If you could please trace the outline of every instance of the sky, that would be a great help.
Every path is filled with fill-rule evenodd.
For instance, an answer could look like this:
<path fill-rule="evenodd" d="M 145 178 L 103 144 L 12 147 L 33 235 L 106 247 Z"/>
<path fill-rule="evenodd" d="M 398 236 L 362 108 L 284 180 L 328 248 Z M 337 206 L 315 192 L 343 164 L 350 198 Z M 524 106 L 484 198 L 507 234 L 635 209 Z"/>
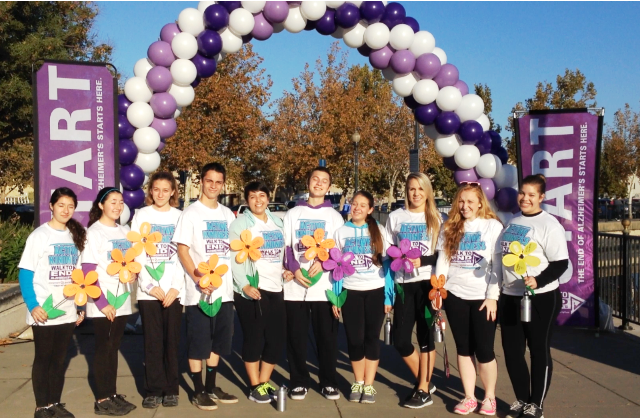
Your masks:
<path fill-rule="evenodd" d="M 449 61 L 459 69 L 460 77 L 471 87 L 477 83 L 487 84 L 492 90 L 494 121 L 504 127 L 514 105 L 533 96 L 538 82 L 553 81 L 567 69 L 579 69 L 595 84 L 597 105 L 605 108 L 605 123 L 611 123 L 614 112 L 629 103 L 635 111 L 640 111 L 640 28 L 640 3 L 628 2 L 426 2 L 402 2 L 408 15 L 417 19 L 421 29 L 433 33 L 437 45 L 446 52 Z M 146 57 L 147 46 L 158 39 L 162 25 L 176 20 L 180 12 L 187 7 L 197 8 L 198 2 L 98 2 L 99 12 L 94 29 L 99 41 L 108 42 L 114 47 L 112 61 L 125 80 L 133 75 L 133 67 L 138 59 Z M 318 58 L 325 58 L 334 37 L 321 35 L 314 31 L 291 34 L 285 30 L 265 41 L 252 41 L 254 51 L 264 58 L 262 66 L 272 78 L 271 101 L 279 98 L 283 91 L 291 90 L 291 80 L 302 72 L 306 63 L 313 65 Z M 349 64 L 363 64 L 369 61 L 340 41 L 341 47 L 349 52 Z"/>

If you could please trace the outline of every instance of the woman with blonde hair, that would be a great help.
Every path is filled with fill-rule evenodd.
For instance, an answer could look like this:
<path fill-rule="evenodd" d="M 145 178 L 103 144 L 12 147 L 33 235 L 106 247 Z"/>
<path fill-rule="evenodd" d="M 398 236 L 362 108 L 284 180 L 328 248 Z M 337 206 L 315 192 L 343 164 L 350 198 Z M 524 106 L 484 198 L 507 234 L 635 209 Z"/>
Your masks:
<path fill-rule="evenodd" d="M 404 407 L 415 409 L 433 404 L 430 394 L 435 392 L 435 386 L 430 383 L 436 357 L 435 352 L 435 344 L 431 328 L 425 317 L 425 307 L 431 309 L 427 293 L 432 289 L 430 278 L 437 259 L 435 248 L 442 222 L 442 218 L 436 207 L 431 182 L 424 173 L 411 173 L 407 178 L 405 188 L 407 207 L 398 209 L 390 214 L 386 226 L 386 230 L 394 245 L 399 246 L 402 240 L 410 240 L 410 248 L 418 250 L 420 254 L 416 259 L 410 259 L 414 267 L 409 273 L 403 268 L 395 273 L 395 282 L 400 290 L 395 299 L 394 308 L 394 345 L 416 378 L 414 390 L 403 402 Z M 417 335 L 420 351 L 416 351 L 411 341 L 414 324 L 417 324 Z M 384 312 L 388 312 L 393 308 L 386 304 Z"/>
<path fill-rule="evenodd" d="M 480 184 L 476 182 L 462 183 L 454 198 L 448 220 L 445 223 L 438 242 L 439 255 L 436 268 L 436 275 L 446 275 L 445 288 L 448 292 L 444 305 L 452 334 L 456 343 L 458 363 L 465 396 L 454 409 L 454 413 L 464 415 L 474 412 L 479 405 L 475 397 L 476 371 L 473 356 L 477 361 L 477 368 L 485 390 L 485 397 L 478 412 L 483 415 L 496 415 L 495 391 L 497 375 L 497 365 L 494 352 L 497 304 L 499 293 L 499 282 L 502 276 L 501 249 L 497 243 L 503 227 L 492 210 Z"/>

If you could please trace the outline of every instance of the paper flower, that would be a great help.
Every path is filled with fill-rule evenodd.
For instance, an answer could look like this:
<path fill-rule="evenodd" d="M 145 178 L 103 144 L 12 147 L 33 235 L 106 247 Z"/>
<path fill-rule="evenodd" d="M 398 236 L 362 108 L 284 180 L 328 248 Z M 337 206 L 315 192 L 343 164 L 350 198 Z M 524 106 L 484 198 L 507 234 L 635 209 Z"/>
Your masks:
<path fill-rule="evenodd" d="M 429 298 L 432 302 L 432 305 L 435 310 L 440 310 L 442 307 L 443 301 L 447 296 L 448 294 L 445 288 L 444 290 L 445 280 L 445 276 L 443 275 L 438 276 L 432 275 L 430 281 L 433 288 L 429 293 Z"/>
<path fill-rule="evenodd" d="M 536 242 L 529 242 L 524 248 L 521 243 L 517 241 L 512 241 L 509 246 L 510 253 L 505 255 L 502 260 L 503 264 L 508 267 L 514 266 L 514 271 L 519 275 L 523 276 L 527 270 L 527 266 L 535 267 L 540 264 L 540 259 L 537 257 L 529 255 L 537 248 Z"/>
<path fill-rule="evenodd" d="M 211 285 L 217 288 L 222 285 L 222 277 L 228 270 L 228 266 L 224 264 L 217 266 L 219 258 L 215 253 L 209 259 L 208 263 L 203 262 L 199 263 L 198 267 L 198 271 L 204 275 L 199 282 L 199 286 L 202 288 L 206 288 Z"/>
<path fill-rule="evenodd" d="M 128 232 L 126 238 L 134 244 L 133 247 L 138 255 L 142 253 L 143 249 L 149 256 L 154 256 L 157 252 L 157 248 L 155 244 L 162 241 L 162 234 L 158 231 L 151 233 L 151 225 L 147 222 L 143 222 L 140 227 L 140 233 L 133 231 Z"/>
<path fill-rule="evenodd" d="M 98 298 L 102 294 L 100 287 L 93 285 L 98 279 L 98 275 L 96 271 L 91 271 L 87 273 L 86 277 L 81 269 L 73 269 L 71 277 L 74 283 L 66 285 L 63 289 L 63 293 L 66 297 L 70 297 L 74 296 L 75 304 L 79 306 L 84 306 L 87 302 L 89 296 L 94 299 Z"/>
<path fill-rule="evenodd" d="M 233 240 L 230 244 L 231 249 L 234 251 L 238 251 L 235 258 L 236 262 L 240 264 L 244 263 L 249 258 L 255 262 L 261 258 L 261 253 L 259 249 L 264 243 L 264 239 L 259 236 L 252 240 L 252 233 L 248 230 L 243 230 L 240 235 L 240 239 Z"/>
<path fill-rule="evenodd" d="M 140 272 L 142 267 L 140 263 L 133 261 L 139 253 L 132 247 L 127 250 L 124 257 L 120 249 L 114 249 L 111 253 L 112 263 L 108 265 L 106 270 L 109 275 L 119 274 L 120 282 L 125 283 L 129 282 L 132 278 L 132 274 L 136 274 Z"/>
<path fill-rule="evenodd" d="M 322 262 L 323 269 L 332 271 L 332 276 L 334 281 L 342 280 L 344 276 L 349 276 L 355 273 L 355 268 L 351 264 L 351 262 L 355 257 L 352 252 L 347 252 L 343 254 L 339 249 L 334 247 L 329 250 L 330 258 Z"/>
<path fill-rule="evenodd" d="M 325 231 L 321 228 L 319 228 L 314 231 L 313 237 L 309 235 L 303 236 L 301 240 L 303 245 L 304 245 L 308 248 L 304 255 L 306 259 L 310 261 L 316 258 L 316 256 L 323 262 L 329 259 L 329 255 L 328 250 L 335 247 L 335 241 L 332 239 L 328 239 L 324 240 Z"/>
<path fill-rule="evenodd" d="M 414 266 L 410 259 L 418 259 L 421 255 L 421 251 L 416 248 L 411 248 L 411 242 L 407 239 L 400 240 L 399 248 L 396 246 L 390 246 L 387 251 L 387 254 L 394 259 L 390 266 L 392 271 L 397 272 L 403 269 L 407 273 L 412 273 Z"/>

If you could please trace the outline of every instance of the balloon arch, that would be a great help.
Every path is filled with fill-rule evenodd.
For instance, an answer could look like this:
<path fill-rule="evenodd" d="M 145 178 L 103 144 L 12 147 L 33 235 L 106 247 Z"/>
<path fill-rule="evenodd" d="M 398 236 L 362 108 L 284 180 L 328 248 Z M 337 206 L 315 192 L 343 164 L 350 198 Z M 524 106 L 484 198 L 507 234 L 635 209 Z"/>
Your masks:
<path fill-rule="evenodd" d="M 384 77 L 392 83 L 393 89 L 413 111 L 416 121 L 423 125 L 427 135 L 435 140 L 434 147 L 452 173 L 456 182 L 478 181 L 501 218 L 506 221 L 516 208 L 517 169 L 507 163 L 508 155 L 499 134 L 491 130 L 482 99 L 469 91 L 467 84 L 459 78 L 458 68 L 448 62 L 445 52 L 437 47 L 432 33 L 420 29 L 417 19 L 407 16 L 402 4 L 377 1 L 223 1 L 200 1 L 197 8 L 186 8 L 180 13 L 176 22 L 167 24 L 160 30 L 160 39 L 149 46 L 147 58 L 141 58 L 134 66 L 134 76 L 126 81 L 123 94 L 118 97 L 120 176 L 126 206 L 121 221 L 128 222 L 132 210 L 144 205 L 144 193 L 142 188 L 148 179 L 147 175 L 160 167 L 160 155 L 166 140 L 177 131 L 176 120 L 183 108 L 191 104 L 195 96 L 194 88 L 201 80 L 214 74 L 218 62 L 228 54 L 235 53 L 253 39 L 263 41 L 284 30 L 295 33 L 310 29 L 343 40 L 345 44 L 367 57 L 374 68 L 382 70 Z"/>

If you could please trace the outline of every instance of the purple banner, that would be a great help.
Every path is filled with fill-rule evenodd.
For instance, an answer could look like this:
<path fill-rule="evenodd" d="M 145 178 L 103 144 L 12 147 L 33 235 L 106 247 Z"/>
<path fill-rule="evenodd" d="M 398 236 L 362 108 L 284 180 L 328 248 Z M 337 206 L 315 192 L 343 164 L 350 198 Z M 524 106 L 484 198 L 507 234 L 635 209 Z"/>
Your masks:
<path fill-rule="evenodd" d="M 36 118 L 35 166 L 36 173 L 35 186 L 36 203 L 35 212 L 35 223 L 39 225 L 51 219 L 49 201 L 52 191 L 59 187 L 68 187 L 78 195 L 78 204 L 74 217 L 86 226 L 92 202 L 102 187 L 117 185 L 116 168 L 116 131 L 114 117 L 114 79 L 106 66 L 87 63 L 69 63 L 45 62 L 36 74 L 34 86 L 37 113 Z"/>
<path fill-rule="evenodd" d="M 565 229 L 569 253 L 569 268 L 560 279 L 560 289 L 564 302 L 557 322 L 562 325 L 595 326 L 594 282 L 595 272 L 593 263 L 594 247 L 594 216 L 598 215 L 594 208 L 594 204 L 597 194 L 596 186 L 597 164 L 596 158 L 598 138 L 598 117 L 589 113 L 576 111 L 576 113 L 561 113 L 538 115 L 528 115 L 518 119 L 520 155 L 520 169 L 523 177 L 532 174 L 543 174 L 547 180 L 545 201 L 542 205 L 543 209 L 556 217 Z"/>

